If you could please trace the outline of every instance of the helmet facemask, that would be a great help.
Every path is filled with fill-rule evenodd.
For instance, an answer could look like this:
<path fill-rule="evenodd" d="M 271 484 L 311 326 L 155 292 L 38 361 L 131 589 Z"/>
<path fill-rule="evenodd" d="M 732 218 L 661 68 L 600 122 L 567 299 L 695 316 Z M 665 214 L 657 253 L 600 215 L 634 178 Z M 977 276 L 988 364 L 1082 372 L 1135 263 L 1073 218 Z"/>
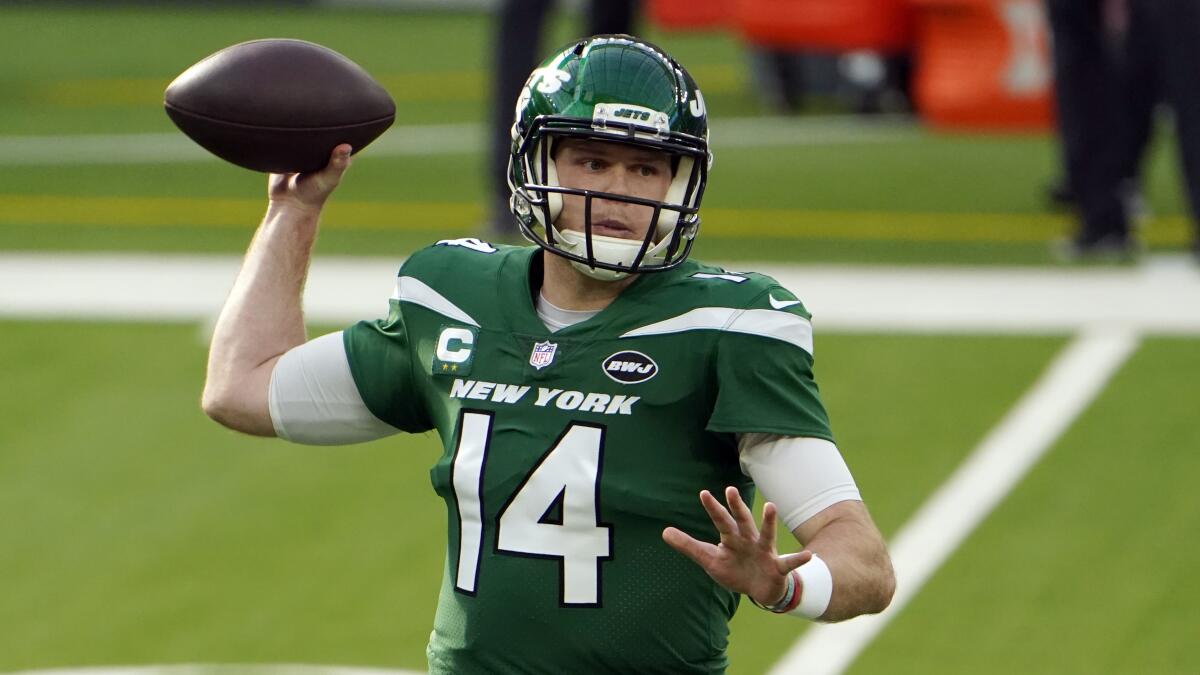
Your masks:
<path fill-rule="evenodd" d="M 699 226 L 698 204 L 708 162 L 692 153 L 684 154 L 657 144 L 628 143 L 637 147 L 670 154 L 673 174 L 665 196 L 660 200 L 563 186 L 560 182 L 554 155 L 555 144 L 565 138 L 587 138 L 596 140 L 625 142 L 626 136 L 616 137 L 567 132 L 529 135 L 537 140 L 513 158 L 523 163 L 524 174 L 535 180 L 513 189 L 512 208 L 521 220 L 523 233 L 533 242 L 570 260 L 575 268 L 587 276 L 602 280 L 618 280 L 631 273 L 660 271 L 673 267 L 687 258 Z M 600 235 L 593 232 L 592 217 L 594 199 L 646 206 L 652 210 L 645 236 L 639 240 Z M 563 195 L 576 195 L 583 199 L 583 230 L 565 229 L 557 226 L 563 207 Z"/>
<path fill-rule="evenodd" d="M 530 78 L 517 104 L 508 176 L 512 192 L 511 207 L 524 235 L 536 244 L 569 260 L 583 275 L 602 280 L 616 280 L 634 273 L 668 270 L 686 260 L 699 226 L 698 211 L 711 161 L 703 101 L 690 75 L 658 48 L 627 36 L 598 36 L 580 42 L 545 62 Z M 612 142 L 670 155 L 674 174 L 661 200 L 562 186 L 555 160 L 555 144 L 566 138 Z M 596 199 L 644 206 L 651 210 L 648 229 L 640 240 L 597 235 L 592 224 L 593 203 Z M 559 222 L 565 195 L 574 195 L 583 200 L 582 231 L 563 228 Z"/>

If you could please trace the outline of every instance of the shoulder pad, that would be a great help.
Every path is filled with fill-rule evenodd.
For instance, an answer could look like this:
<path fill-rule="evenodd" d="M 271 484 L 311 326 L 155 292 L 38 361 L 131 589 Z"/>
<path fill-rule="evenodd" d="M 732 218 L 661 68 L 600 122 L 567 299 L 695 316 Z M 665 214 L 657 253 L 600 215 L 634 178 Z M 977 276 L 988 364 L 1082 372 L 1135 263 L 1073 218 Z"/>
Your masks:
<path fill-rule="evenodd" d="M 496 245 L 474 238 L 442 240 L 413 252 L 402 265 L 400 275 L 424 278 L 428 276 L 437 277 L 448 270 L 461 275 L 464 270 L 477 270 L 481 272 L 499 264 L 505 252 L 517 247 Z M 466 267 L 452 268 L 457 265 Z"/>
<path fill-rule="evenodd" d="M 697 300 L 712 305 L 750 309 L 769 309 L 794 313 L 809 318 L 802 302 L 791 292 L 770 276 L 754 272 L 733 271 L 710 265 L 696 264 L 682 275 L 679 280 L 696 295 Z"/>

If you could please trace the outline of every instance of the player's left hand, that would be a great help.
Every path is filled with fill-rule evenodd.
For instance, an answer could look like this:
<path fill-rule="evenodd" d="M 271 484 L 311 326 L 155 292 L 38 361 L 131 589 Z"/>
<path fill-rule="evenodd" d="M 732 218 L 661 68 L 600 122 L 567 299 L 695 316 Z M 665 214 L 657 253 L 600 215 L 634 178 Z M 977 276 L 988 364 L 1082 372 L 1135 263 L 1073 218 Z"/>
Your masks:
<path fill-rule="evenodd" d="M 780 556 L 776 550 L 776 506 L 769 501 L 764 505 L 762 527 L 757 527 L 752 512 L 742 499 L 736 487 L 727 487 L 725 491 L 728 510 L 707 490 L 700 492 L 700 501 L 720 534 L 720 543 L 714 544 L 700 541 L 673 527 L 665 528 L 662 535 L 665 542 L 703 568 L 708 575 L 727 589 L 748 595 L 762 605 L 771 605 L 780 600 L 786 587 L 786 576 L 793 570 L 808 562 L 813 554 L 808 550 Z"/>

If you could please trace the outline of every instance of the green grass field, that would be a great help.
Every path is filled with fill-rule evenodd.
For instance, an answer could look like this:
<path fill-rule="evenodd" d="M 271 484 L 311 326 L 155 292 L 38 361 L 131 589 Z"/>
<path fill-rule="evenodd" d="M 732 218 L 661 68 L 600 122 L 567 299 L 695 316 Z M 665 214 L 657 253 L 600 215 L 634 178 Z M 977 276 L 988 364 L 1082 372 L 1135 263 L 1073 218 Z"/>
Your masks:
<path fill-rule="evenodd" d="M 52 322 L 0 319 L 0 672 L 65 666 L 171 663 L 307 663 L 422 668 L 443 562 L 446 515 L 427 478 L 440 446 L 433 436 L 400 437 L 358 447 L 315 449 L 240 437 L 206 420 L 198 407 L 206 351 L 200 325 L 77 321 L 64 315 Z M 861 656 L 851 673 L 1200 673 L 1196 650 L 1200 512 L 1189 488 L 1200 481 L 1200 433 L 1196 413 L 1200 337 L 1149 337 L 1090 408 Z M 387 86 L 399 104 L 396 135 L 417 124 L 482 125 L 490 35 L 487 18 L 471 14 L 397 14 L 385 12 L 32 8 L 0 8 L 6 39 L 0 42 L 0 100 L 0 251 L 233 252 L 243 251 L 263 207 L 263 177 L 219 162 L 20 162 L 6 141 L 55 136 L 166 133 L 174 131 L 161 109 L 161 91 L 175 74 L 210 52 L 243 39 L 285 35 L 323 42 L 362 63 Z M 754 146 L 722 143 L 722 120 L 760 115 L 741 47 L 726 35 L 651 34 L 689 66 L 706 92 L 717 156 L 697 256 L 746 265 L 751 261 L 1036 266 L 1049 263 L 1048 242 L 1070 230 L 1069 217 L 1045 211 L 1040 190 L 1056 171 L 1055 146 L 1048 136 L 939 135 L 911 125 L 886 125 L 871 143 L 848 138 Z M 839 441 L 882 531 L 893 535 L 1011 407 L 1065 344 L 1068 336 L 821 334 L 817 372 Z M 317 253 L 401 257 L 435 239 L 476 234 L 484 218 L 483 148 L 426 156 L 360 155 L 327 216 Z M 1152 251 L 1180 250 L 1191 236 L 1169 146 L 1161 139 L 1147 169 L 1146 192 L 1155 215 L 1142 231 Z M 744 605 L 733 622 L 731 675 L 766 672 L 806 628 Z M 762 119 L 763 128 L 821 132 L 823 121 Z M 567 16 L 553 24 L 553 43 L 566 41 L 577 24 Z"/>
<path fill-rule="evenodd" d="M 72 663 L 299 662 L 421 666 L 436 595 L 444 544 L 444 510 L 427 479 L 439 445 L 434 437 L 401 437 L 354 448 L 314 449 L 239 437 L 205 420 L 197 404 L 205 351 L 196 327 L 5 322 L 0 357 L 9 367 L 0 407 L 12 421 L 1 432 L 0 508 L 20 517 L 0 528 L 0 567 L 20 583 L 6 590 L 0 614 L 0 668 L 24 668 Z M 1061 342 L 1055 339 L 825 336 L 819 374 L 844 448 L 883 531 L 893 531 L 998 418 Z M 759 673 L 784 650 L 801 624 L 777 619 L 748 606 L 736 618 L 732 657 L 738 673 Z M 927 386 L 906 386 L 906 405 L 896 410 L 897 389 L 878 382 L 928 382 Z M 955 398 L 970 402 L 955 406 L 955 423 L 946 424 L 944 409 Z M 1021 365 L 994 374 L 992 360 Z M 980 397 L 975 384 L 983 379 L 993 385 Z M 82 338 L 88 349 L 72 349 Z"/>
<path fill-rule="evenodd" d="M 1200 429 L 1193 413 L 1183 411 L 1197 400 L 1189 373 L 1200 365 L 1198 340 L 1159 339 L 1147 341 L 1095 403 L 1036 470 L 971 538 L 898 621 L 865 653 L 853 673 L 929 673 L 1025 672 L 1030 673 L 1188 673 L 1200 667 L 1190 636 L 1195 635 L 1195 600 L 1200 597 L 1200 585 L 1195 576 L 1200 557 L 1193 535 L 1200 527 L 1200 506 L 1189 495 L 1200 474 Z"/>

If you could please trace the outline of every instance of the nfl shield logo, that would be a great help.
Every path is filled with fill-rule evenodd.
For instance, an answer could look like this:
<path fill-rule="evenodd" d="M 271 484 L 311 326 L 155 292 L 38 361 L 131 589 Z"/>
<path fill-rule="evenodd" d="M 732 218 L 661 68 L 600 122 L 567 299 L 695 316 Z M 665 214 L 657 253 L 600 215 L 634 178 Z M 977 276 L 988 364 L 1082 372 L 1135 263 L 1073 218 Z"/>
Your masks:
<path fill-rule="evenodd" d="M 557 348 L 557 344 L 547 341 L 535 343 L 529 361 L 530 365 L 534 366 L 538 370 L 550 365 L 553 361 Z"/>

